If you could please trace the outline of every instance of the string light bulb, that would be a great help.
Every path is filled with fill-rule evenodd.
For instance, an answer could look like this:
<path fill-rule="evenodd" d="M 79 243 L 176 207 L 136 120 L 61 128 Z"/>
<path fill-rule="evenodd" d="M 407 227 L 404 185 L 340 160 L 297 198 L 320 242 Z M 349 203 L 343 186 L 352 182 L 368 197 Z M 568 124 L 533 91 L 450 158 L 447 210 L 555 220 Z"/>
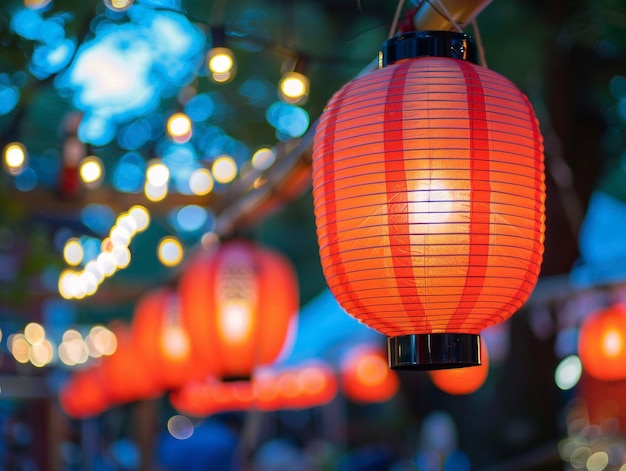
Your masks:
<path fill-rule="evenodd" d="M 87 188 L 94 189 L 100 186 L 104 178 L 104 171 L 102 161 L 97 157 L 92 155 L 81 160 L 79 171 L 80 176 L 83 183 Z"/>
<path fill-rule="evenodd" d="M 27 166 L 28 156 L 25 146 L 21 143 L 17 142 L 11 142 L 4 147 L 3 156 L 3 163 L 6 170 L 10 175 L 16 176 L 20 174 L 24 169 Z"/>
<path fill-rule="evenodd" d="M 282 75 L 278 85 L 278 94 L 280 99 L 286 103 L 300 105 L 305 103 L 308 99 L 310 88 L 310 81 L 307 76 L 303 73 L 304 65 L 304 60 L 301 58 L 289 58 L 284 63 L 282 69 Z"/>
<path fill-rule="evenodd" d="M 208 71 L 215 82 L 222 83 L 228 82 L 235 77 L 237 70 L 234 54 L 225 44 L 225 33 L 223 27 L 217 26 L 211 27 L 212 43 L 212 47 L 207 54 L 206 61 Z"/>
<path fill-rule="evenodd" d="M 119 12 L 127 10 L 131 7 L 135 0 L 103 0 L 104 5 L 109 9 L 113 11 Z"/>
<path fill-rule="evenodd" d="M 167 120 L 167 131 L 172 140 L 180 144 L 188 142 L 192 135 L 192 124 L 190 119 L 185 113 L 175 113 Z"/>

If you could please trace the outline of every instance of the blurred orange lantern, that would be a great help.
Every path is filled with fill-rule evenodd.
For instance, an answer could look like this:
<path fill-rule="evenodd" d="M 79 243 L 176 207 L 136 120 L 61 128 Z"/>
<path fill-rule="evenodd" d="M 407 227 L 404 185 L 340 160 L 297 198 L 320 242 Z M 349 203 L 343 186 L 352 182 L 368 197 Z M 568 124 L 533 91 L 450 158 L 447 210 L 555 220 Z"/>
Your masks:
<path fill-rule="evenodd" d="M 244 240 L 230 240 L 211 252 L 207 251 L 191 262 L 180 277 L 179 291 L 183 323 L 190 335 L 192 345 L 201 361 L 210 366 L 211 372 L 221 379 L 249 379 L 257 366 L 271 364 L 290 343 L 290 338 L 296 323 L 299 301 L 299 289 L 294 268 L 285 257 L 274 251 Z"/>
<path fill-rule="evenodd" d="M 481 342 L 481 365 L 464 368 L 446 369 L 428 371 L 432 382 L 441 390 L 452 395 L 465 395 L 470 394 L 480 389 L 485 382 L 487 378 L 489 370 L 489 364 L 488 351 L 485 342 Z"/>
<path fill-rule="evenodd" d="M 313 192 L 320 256 L 327 283 L 341 306 L 354 317 L 388 337 L 390 367 L 398 369 L 436 369 L 480 364 L 480 331 L 505 320 L 524 304 L 536 284 L 542 259 L 545 224 L 545 184 L 542 137 L 529 99 L 505 77 L 469 62 L 476 56 L 470 38 L 462 33 L 421 31 L 396 36 L 384 43 L 379 68 L 348 83 L 330 99 L 317 127 L 313 151 Z"/>
<path fill-rule="evenodd" d="M 117 339 L 117 350 L 111 355 L 103 358 L 101 362 L 94 367 L 103 392 L 111 404 L 121 404 L 157 396 L 159 392 L 157 379 L 146 368 L 137 352 L 132 340 L 130 329 L 126 324 L 117 323 L 110 327 Z"/>
<path fill-rule="evenodd" d="M 388 368 L 387 359 L 384 351 L 376 345 L 362 344 L 352 348 L 343 356 L 340 366 L 340 379 L 342 391 L 348 399 L 360 403 L 372 403 L 385 402 L 391 399 L 399 390 L 399 380 L 396 373 Z"/>
<path fill-rule="evenodd" d="M 59 402 L 64 412 L 71 417 L 83 419 L 99 415 L 108 408 L 109 403 L 104 393 L 93 368 L 90 368 L 74 373 L 62 387 L 59 394 Z"/>
<path fill-rule="evenodd" d="M 592 377 L 599 380 L 610 381 L 626 379 L 626 304 L 617 304 L 611 307 L 593 312 L 582 321 L 579 332 L 578 351 L 584 370 Z"/>
<path fill-rule="evenodd" d="M 150 293 L 140 300 L 135 309 L 131 328 L 132 342 L 139 358 L 148 374 L 152 376 L 162 389 L 168 389 L 178 387 L 190 379 L 202 377 L 208 371 L 192 354 L 191 343 L 188 332 L 182 324 L 179 299 L 176 291 L 166 288 L 161 288 Z"/>

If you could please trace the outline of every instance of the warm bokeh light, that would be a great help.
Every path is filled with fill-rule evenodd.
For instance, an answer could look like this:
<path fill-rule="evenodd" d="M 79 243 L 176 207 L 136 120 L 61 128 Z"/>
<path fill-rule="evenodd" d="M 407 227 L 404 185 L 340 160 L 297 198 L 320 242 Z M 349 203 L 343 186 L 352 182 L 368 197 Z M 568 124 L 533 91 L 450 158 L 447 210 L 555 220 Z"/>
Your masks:
<path fill-rule="evenodd" d="M 84 256 L 84 250 L 82 245 L 77 238 L 71 238 L 66 241 L 63 251 L 63 256 L 66 263 L 71 266 L 76 266 L 82 263 Z"/>
<path fill-rule="evenodd" d="M 235 64 L 234 54 L 229 48 L 223 47 L 215 47 L 210 50 L 207 55 L 207 65 L 211 73 L 218 76 L 222 76 L 228 74 L 230 79 L 234 76 Z"/>
<path fill-rule="evenodd" d="M 50 363 L 54 356 L 54 350 L 52 345 L 50 341 L 45 339 L 41 342 L 31 346 L 29 350 L 29 359 L 32 364 L 36 367 L 43 367 Z"/>
<path fill-rule="evenodd" d="M 167 185 L 170 177 L 170 172 L 168 167 L 159 160 L 152 160 L 148 165 L 146 172 L 146 182 L 147 182 L 156 187 Z"/>
<path fill-rule="evenodd" d="M 89 358 L 89 350 L 87 344 L 80 333 L 74 329 L 68 329 L 63 334 L 61 343 L 58 347 L 58 357 L 62 363 L 68 366 L 72 366 L 86 363 Z"/>
<path fill-rule="evenodd" d="M 102 162 L 98 157 L 92 155 L 82 159 L 80 164 L 79 173 L 82 181 L 87 188 L 97 188 L 102 182 L 104 178 L 104 170 Z"/>
<path fill-rule="evenodd" d="M 24 6 L 30 9 L 36 10 L 37 9 L 41 9 L 47 6 L 51 1 L 52 0 L 24 0 Z"/>
<path fill-rule="evenodd" d="M 167 132 L 174 141 L 178 143 L 188 142 L 192 135 L 192 124 L 190 119 L 185 113 L 175 113 L 167 120 Z"/>
<path fill-rule="evenodd" d="M 15 176 L 20 174 L 24 169 L 27 163 L 27 151 L 23 144 L 16 142 L 11 142 L 5 146 L 3 154 L 3 160 L 4 166 L 8 173 Z"/>
<path fill-rule="evenodd" d="M 129 216 L 133 218 L 136 223 L 136 228 L 137 232 L 143 231 L 149 226 L 150 222 L 150 214 L 148 210 L 143 206 L 139 205 L 134 205 L 128 212 Z"/>
<path fill-rule="evenodd" d="M 279 95 L 283 101 L 293 104 L 302 104 L 306 102 L 309 93 L 310 83 L 309 79 L 303 73 L 292 71 L 284 73 L 279 83 Z"/>
<path fill-rule="evenodd" d="M 90 331 L 85 340 L 89 350 L 89 355 L 94 358 L 98 358 L 102 356 L 108 356 L 113 354 L 117 348 L 117 340 L 115 334 L 109 329 L 100 325 L 96 325 L 90 329 Z"/>
<path fill-rule="evenodd" d="M 12 354 L 16 361 L 20 363 L 27 363 L 29 360 L 29 355 L 30 345 L 26 338 L 23 334 L 17 333 L 9 336 L 7 343 L 9 350 Z"/>
<path fill-rule="evenodd" d="M 114 11 L 122 11 L 126 10 L 131 7 L 135 0 L 103 0 L 106 7 Z"/>
<path fill-rule="evenodd" d="M 154 185 L 149 182 L 146 182 L 144 188 L 144 193 L 147 199 L 153 202 L 161 201 L 167 196 L 168 192 L 168 188 L 167 184 L 159 186 Z"/>
<path fill-rule="evenodd" d="M 46 333 L 44 327 L 40 324 L 36 322 L 30 322 L 25 326 L 24 331 L 24 335 L 27 341 L 32 345 L 37 345 L 41 343 L 45 340 Z"/>
<path fill-rule="evenodd" d="M 117 225 L 115 225 L 111 230 L 109 234 L 110 239 L 113 244 L 113 248 L 117 246 L 127 247 L 129 245 L 132 238 L 132 234 L 124 227 Z"/>
<path fill-rule="evenodd" d="M 231 156 L 227 155 L 220 155 L 214 160 L 212 167 L 212 173 L 216 181 L 224 184 L 229 183 L 234 180 L 237 174 L 237 166 L 234 160 Z"/>
<path fill-rule="evenodd" d="M 189 181 L 189 185 L 191 190 L 195 195 L 202 196 L 209 194 L 212 190 L 214 186 L 214 181 L 210 171 L 204 168 L 200 168 L 193 171 L 190 177 Z"/>
<path fill-rule="evenodd" d="M 173 267 L 177 265 L 182 261 L 183 255 L 183 248 L 180 242 L 176 237 L 170 236 L 166 236 L 160 240 L 157 250 L 158 260 L 164 265 L 168 267 Z"/>
<path fill-rule="evenodd" d="M 267 169 L 272 166 L 275 161 L 276 157 L 274 150 L 266 147 L 257 150 L 253 155 L 251 160 L 253 168 L 257 170 L 262 171 Z"/>

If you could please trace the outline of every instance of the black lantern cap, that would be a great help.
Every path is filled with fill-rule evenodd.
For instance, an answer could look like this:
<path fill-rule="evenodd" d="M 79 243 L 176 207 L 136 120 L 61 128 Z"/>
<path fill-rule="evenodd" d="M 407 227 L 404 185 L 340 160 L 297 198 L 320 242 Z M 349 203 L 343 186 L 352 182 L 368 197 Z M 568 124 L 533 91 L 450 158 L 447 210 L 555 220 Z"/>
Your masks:
<path fill-rule="evenodd" d="M 480 335 L 452 333 L 433 333 L 431 334 L 415 334 L 392 337 L 388 338 L 388 354 L 390 368 L 396 370 L 411 370 L 416 371 L 477 366 L 481 364 L 480 353 Z"/>
<path fill-rule="evenodd" d="M 477 52 L 471 37 L 463 33 L 444 31 L 415 31 L 397 35 L 384 42 L 379 55 L 379 68 L 385 67 L 401 60 L 427 56 L 456 58 L 477 64 Z"/>

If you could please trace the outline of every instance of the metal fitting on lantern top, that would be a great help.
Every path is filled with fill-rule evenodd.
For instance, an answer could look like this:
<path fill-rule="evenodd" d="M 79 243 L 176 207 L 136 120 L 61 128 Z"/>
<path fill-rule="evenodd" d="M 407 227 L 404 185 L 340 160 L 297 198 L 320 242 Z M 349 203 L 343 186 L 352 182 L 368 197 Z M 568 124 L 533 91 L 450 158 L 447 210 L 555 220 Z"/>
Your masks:
<path fill-rule="evenodd" d="M 416 31 L 401 34 L 393 37 L 384 42 L 379 53 L 379 68 L 385 67 L 401 60 L 426 56 L 437 57 L 447 57 L 464 60 L 477 64 L 477 52 L 472 39 L 467 34 L 447 31 Z"/>
<path fill-rule="evenodd" d="M 480 353 L 480 336 L 472 334 L 433 333 L 429 334 L 415 334 L 391 337 L 388 340 L 389 367 L 395 370 L 408 370 L 421 371 L 436 369 L 461 368 L 459 367 L 477 366 L 481 364 Z"/>

